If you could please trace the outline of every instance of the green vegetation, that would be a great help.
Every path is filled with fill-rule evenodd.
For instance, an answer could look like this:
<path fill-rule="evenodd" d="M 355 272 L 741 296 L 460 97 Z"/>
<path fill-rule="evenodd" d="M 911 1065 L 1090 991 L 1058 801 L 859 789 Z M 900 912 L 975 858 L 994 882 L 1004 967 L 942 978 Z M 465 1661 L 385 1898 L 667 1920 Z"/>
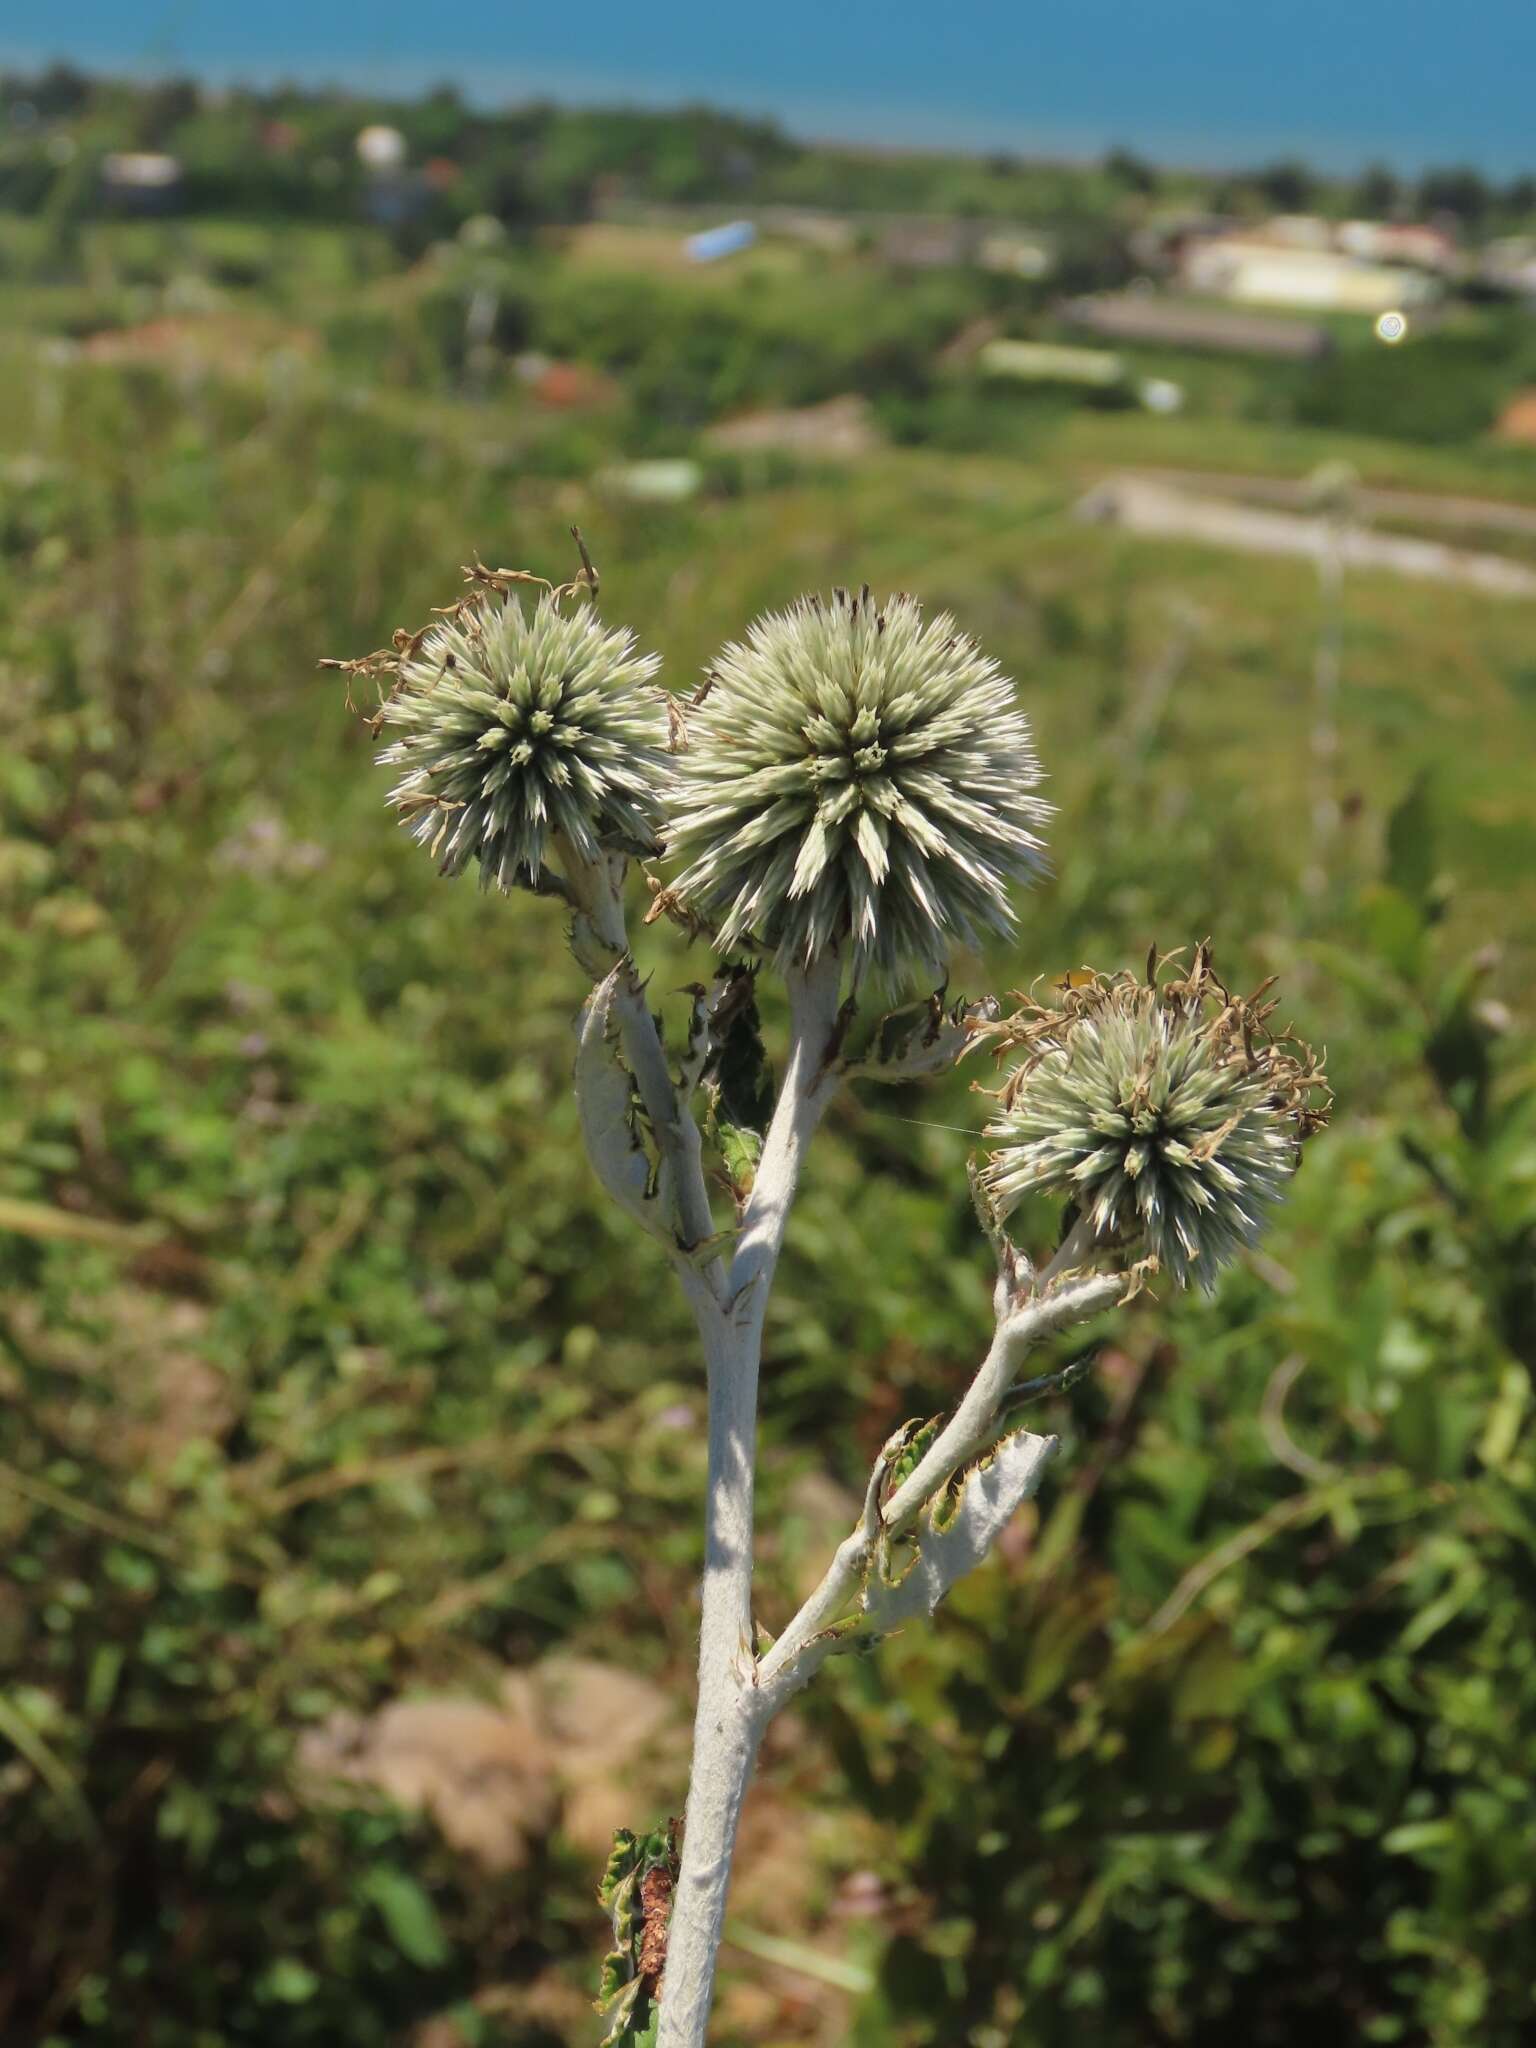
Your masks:
<path fill-rule="evenodd" d="M 741 620 L 804 589 L 865 580 L 951 607 L 1019 680 L 1061 814 L 1020 941 L 956 980 L 1004 985 L 1205 935 L 1237 983 L 1282 971 L 1304 1034 L 1327 1045 L 1340 1106 L 1264 1248 L 1218 1295 L 1128 1311 L 1096 1372 L 1050 1415 L 1066 1451 L 1006 1559 L 964 1584 L 934 1630 L 833 1668 L 765 1769 L 764 1824 L 748 1839 L 722 2042 L 1049 2048 L 1074 2029 L 1107 2043 L 1522 2044 L 1530 2035 L 1536 1295 L 1536 1065 L 1521 1023 L 1536 992 L 1536 669 L 1529 608 L 1442 586 L 1348 579 L 1334 777 L 1343 815 L 1311 893 L 1316 582 L 1309 566 L 1133 540 L 1071 517 L 1086 480 L 1127 461 L 1297 476 L 1338 455 L 1372 483 L 1532 500 L 1536 463 L 1474 437 L 1498 390 L 1531 373 L 1526 329 L 1489 311 L 1496 353 L 1443 333 L 1359 369 L 1244 366 L 1234 388 L 1169 421 L 973 390 L 933 354 L 976 313 L 1045 317 L 1029 286 L 945 270 L 900 290 L 868 250 L 740 277 L 634 276 L 518 234 L 480 250 L 424 221 L 403 234 L 251 186 L 238 122 L 146 112 L 126 93 L 99 111 L 101 147 L 199 137 L 202 212 L 111 222 L 6 159 L 12 215 L 0 223 L 0 1174 L 0 1646 L 0 2034 L 19 2043 L 547 2048 L 592 2040 L 602 1853 L 528 1793 L 521 1860 L 491 1874 L 422 1812 L 316 1787 L 298 1745 L 405 1692 L 494 1694 L 505 1672 L 572 1650 L 684 1700 L 691 1688 L 702 1406 L 691 1340 L 651 1260 L 588 1187 L 567 1092 L 577 985 L 550 904 L 442 883 L 387 818 L 366 735 L 316 658 L 358 651 L 447 599 L 471 555 L 563 574 L 577 520 L 603 569 L 603 605 L 686 686 Z M 806 1489 L 829 1440 L 849 1445 L 849 1488 L 897 1423 L 937 1408 L 972 1362 L 991 1284 L 959 1169 L 984 1112 L 962 1075 L 942 1091 L 839 1107 L 792 1232 L 766 1358 L 760 1615 L 773 1628 L 846 1508 Z M 741 127 L 700 118 L 672 161 L 652 124 L 542 112 L 533 175 L 581 191 L 626 148 L 673 198 L 714 197 Z M 851 466 L 701 451 L 696 430 L 725 410 L 865 391 L 902 441 Z M 700 451 L 705 488 L 687 504 L 634 504 L 610 477 L 630 454 Z M 575 358 L 612 380 L 607 405 L 544 406 L 510 365 L 526 349 Z M 762 132 L 758 175 L 797 199 L 814 157 Z M 360 109 L 294 103 L 345 162 Z M 868 205 L 940 203 L 916 169 L 894 170 Z M 674 988 L 693 966 L 661 925 L 645 963 Z M 1437 385 L 1431 448 L 1413 421 L 1415 360 Z M 645 1837 L 683 1789 L 677 1769 L 629 1824 Z M 970 166 L 1015 194 L 1056 172 Z M 466 323 L 480 288 L 496 298 L 488 340 Z M 410 119 L 464 121 L 445 98 Z"/>

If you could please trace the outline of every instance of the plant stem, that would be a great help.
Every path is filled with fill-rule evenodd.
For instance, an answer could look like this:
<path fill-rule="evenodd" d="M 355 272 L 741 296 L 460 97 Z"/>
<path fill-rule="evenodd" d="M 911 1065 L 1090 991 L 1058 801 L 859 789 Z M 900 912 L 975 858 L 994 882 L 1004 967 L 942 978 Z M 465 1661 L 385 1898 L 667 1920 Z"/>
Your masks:
<path fill-rule="evenodd" d="M 989 1447 L 1023 1355 L 1045 1336 L 1099 1311 L 1124 1292 L 1125 1275 L 1114 1273 L 1090 1277 L 1004 1304 L 992 1343 L 949 1422 L 909 1477 L 881 1507 L 888 1449 L 875 1462 L 859 1523 L 837 1550 L 822 1581 L 802 1605 L 759 1666 L 758 1683 L 770 1716 L 811 1677 L 830 1650 L 833 1640 L 826 1632 L 864 1585 L 884 1529 L 899 1534 L 960 1467 Z M 1038 1438 L 1041 1471 L 1057 1440 Z M 1069 1238 L 1053 1265 L 1077 1250 Z"/>
<path fill-rule="evenodd" d="M 1113 1272 L 1057 1284 L 1050 1292 L 1037 1294 L 999 1324 L 994 1340 L 954 1414 L 912 1472 L 884 1505 L 883 1520 L 888 1530 L 897 1534 L 957 1469 L 981 1451 L 990 1440 L 1002 1404 L 1015 1379 L 1020 1361 L 1031 1347 L 1045 1337 L 1082 1320 L 1117 1301 L 1125 1293 L 1125 1275 Z"/>
<path fill-rule="evenodd" d="M 839 1081 L 828 1062 L 840 983 L 839 965 L 831 959 L 805 975 L 790 975 L 791 1037 L 788 1062 L 726 1284 L 724 1306 L 693 1296 L 706 1356 L 709 1397 L 709 1453 L 698 1697 L 681 1866 L 671 1917 L 657 2048 L 701 2048 L 705 2041 L 738 1821 L 768 1715 L 758 1692 L 751 1600 L 758 1371 L 767 1301 L 807 1145 Z"/>
<path fill-rule="evenodd" d="M 763 1731 L 754 1707 L 755 1677 L 751 1631 L 752 1532 L 756 1387 L 756 1352 L 732 1317 L 713 1315 L 705 1326 L 705 1345 L 709 1384 L 709 1460 L 698 1695 L 681 1867 L 670 1925 L 658 2040 L 662 2048 L 689 2048 L 704 2042 L 738 1820 Z"/>

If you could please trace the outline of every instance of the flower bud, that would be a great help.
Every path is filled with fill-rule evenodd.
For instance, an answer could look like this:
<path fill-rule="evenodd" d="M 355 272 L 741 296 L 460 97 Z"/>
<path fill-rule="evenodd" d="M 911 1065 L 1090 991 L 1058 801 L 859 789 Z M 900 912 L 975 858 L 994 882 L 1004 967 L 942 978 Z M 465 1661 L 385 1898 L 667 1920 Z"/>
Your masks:
<path fill-rule="evenodd" d="M 472 860 L 479 863 L 482 885 L 504 889 L 538 882 L 556 834 L 583 860 L 594 861 L 602 851 L 655 852 L 667 726 L 660 693 L 645 688 L 659 666 L 655 657 L 637 653 L 632 633 L 605 628 L 586 604 L 569 611 L 551 594 L 540 595 L 530 613 L 517 595 L 494 595 L 461 605 L 410 643 L 398 662 L 396 683 L 381 705 L 380 721 L 400 733 L 377 758 L 403 771 L 389 798 L 414 837 L 438 858 L 442 874 L 456 875 Z"/>
<path fill-rule="evenodd" d="M 1060 1005 L 1030 1004 L 1021 1016 L 981 1033 L 1025 1052 L 1001 1091 L 999 1112 L 985 1134 L 998 1143 L 985 1168 L 984 1182 L 1000 1217 L 1037 1190 L 1071 1198 L 1102 1244 L 1146 1250 L 1184 1286 L 1194 1276 L 1207 1287 L 1241 1247 L 1256 1240 L 1298 1165 L 1301 1142 L 1327 1119 L 1326 1080 L 1308 1048 L 1266 1029 L 1273 1004 L 1232 998 L 1211 972 L 1208 949 L 1201 946 L 1188 979 L 1140 983 L 1127 974 L 1068 986 Z"/>
<path fill-rule="evenodd" d="M 1042 865 L 1040 829 L 1052 808 L 1033 794 L 1042 777 L 1028 724 L 1006 676 L 943 614 L 926 621 L 918 603 L 903 594 L 878 607 L 865 592 L 806 599 L 759 620 L 720 656 L 689 725 L 672 804 L 668 849 L 686 864 L 675 892 L 696 914 L 714 921 L 722 951 L 750 938 L 774 952 L 781 966 L 804 967 L 834 948 L 848 947 L 858 971 L 870 965 L 888 979 L 903 969 L 938 970 L 951 946 L 1012 929 L 1011 884 L 1030 878 Z"/>

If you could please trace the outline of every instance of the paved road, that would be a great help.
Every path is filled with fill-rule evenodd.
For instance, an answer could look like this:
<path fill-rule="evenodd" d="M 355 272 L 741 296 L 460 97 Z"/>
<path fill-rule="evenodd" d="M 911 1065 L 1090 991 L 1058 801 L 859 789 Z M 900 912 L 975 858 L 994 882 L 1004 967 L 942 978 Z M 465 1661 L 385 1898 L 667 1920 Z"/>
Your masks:
<path fill-rule="evenodd" d="M 1417 523 L 1514 532 L 1536 539 L 1536 505 L 1451 494 L 1358 486 L 1352 499 L 1361 516 L 1407 520 Z M 1306 509 L 1310 487 L 1308 479 L 1294 480 L 1249 474 L 1137 466 L 1116 475 L 1242 500 Z"/>
<path fill-rule="evenodd" d="M 1078 517 L 1154 537 L 1184 539 L 1244 552 L 1317 558 L 1329 541 L 1328 527 L 1315 515 L 1244 504 L 1238 499 L 1197 492 L 1129 472 L 1113 476 L 1093 487 L 1077 506 Z M 1351 569 L 1380 570 L 1414 579 L 1442 581 L 1476 589 L 1499 597 L 1536 598 L 1536 569 L 1500 556 L 1451 547 L 1439 541 L 1350 527 L 1340 541 L 1345 565 Z"/>

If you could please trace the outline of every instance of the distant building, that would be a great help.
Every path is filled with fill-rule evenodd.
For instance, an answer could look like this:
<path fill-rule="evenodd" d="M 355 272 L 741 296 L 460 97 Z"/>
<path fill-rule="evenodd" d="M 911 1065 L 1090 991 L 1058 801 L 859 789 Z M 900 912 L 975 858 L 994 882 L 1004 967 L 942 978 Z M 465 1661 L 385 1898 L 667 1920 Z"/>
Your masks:
<path fill-rule="evenodd" d="M 1127 243 L 1134 261 L 1149 271 L 1162 274 L 1178 267 L 1189 250 L 1198 243 L 1229 231 L 1233 224 L 1230 216 L 1185 210 L 1157 215 L 1133 230 Z"/>
<path fill-rule="evenodd" d="M 1304 215 L 1275 215 L 1268 219 L 1262 231 L 1264 240 L 1292 249 L 1326 250 L 1332 247 L 1334 236 L 1333 224 L 1316 216 Z"/>
<path fill-rule="evenodd" d="M 156 152 L 111 152 L 102 159 L 101 180 L 104 197 L 119 210 L 143 213 L 159 213 L 171 210 L 179 195 L 183 174 L 181 161 L 173 155 Z"/>
<path fill-rule="evenodd" d="M 1311 323 L 1193 305 L 1159 298 L 1149 293 L 1091 295 L 1068 303 L 1061 310 L 1071 323 L 1108 339 L 1159 346 L 1303 360 L 1320 358 L 1329 352 L 1333 343 L 1326 330 Z"/>
<path fill-rule="evenodd" d="M 912 217 L 885 222 L 877 230 L 876 245 L 879 253 L 888 263 L 905 268 L 951 268 L 971 261 L 974 247 L 974 228 L 966 222 L 941 218 Z"/>
<path fill-rule="evenodd" d="M 846 253 L 855 247 L 858 235 L 857 223 L 850 217 L 823 209 L 809 209 L 772 206 L 761 209 L 757 217 L 762 230 L 834 254 Z"/>
<path fill-rule="evenodd" d="M 999 229 L 982 234 L 975 248 L 975 261 L 982 269 L 1035 281 L 1049 276 L 1055 266 L 1055 249 L 1042 237 L 1021 230 Z"/>
<path fill-rule="evenodd" d="M 753 222 L 743 218 L 688 236 L 684 244 L 685 253 L 691 262 L 702 264 L 712 263 L 744 251 L 754 245 L 758 237 L 758 230 Z"/>
<path fill-rule="evenodd" d="M 1480 274 L 1484 282 L 1501 290 L 1536 300 L 1536 237 L 1508 237 L 1489 242 L 1482 253 Z"/>
<path fill-rule="evenodd" d="M 355 137 L 354 148 L 359 161 L 367 172 L 376 175 L 387 175 L 400 172 L 404 166 L 407 154 L 406 139 L 399 129 L 381 124 L 372 124 L 363 128 Z"/>
<path fill-rule="evenodd" d="M 784 453 L 821 461 L 854 461 L 872 453 L 882 444 L 868 401 L 858 394 L 849 394 L 812 406 L 745 414 L 709 429 L 704 438 L 710 448 L 735 454 Z"/>
<path fill-rule="evenodd" d="M 721 225 L 710 218 L 711 209 L 696 205 L 641 204 L 606 186 L 593 200 L 597 219 L 613 226 L 675 232 L 683 237 L 690 259 L 707 263 L 738 252 L 758 236 L 774 236 L 837 256 L 867 249 L 894 266 L 913 269 L 974 266 L 1030 280 L 1048 276 L 1057 263 L 1056 245 L 1050 235 L 1019 222 L 904 213 L 848 212 L 778 204 L 763 206 Z"/>
<path fill-rule="evenodd" d="M 600 486 L 620 496 L 641 502 L 656 503 L 680 502 L 694 496 L 702 486 L 705 475 L 700 464 L 688 458 L 658 458 L 636 462 L 599 472 L 595 480 Z"/>
<path fill-rule="evenodd" d="M 1343 251 L 1259 236 L 1229 235 L 1199 243 L 1188 251 L 1181 267 L 1181 281 L 1188 290 L 1250 304 L 1275 305 L 1372 315 L 1388 309 L 1429 303 L 1440 295 L 1440 281 L 1420 271 L 1396 265 L 1367 263 Z"/>
<path fill-rule="evenodd" d="M 1108 351 L 1041 342 L 1000 338 L 983 343 L 976 356 L 976 367 L 983 375 L 1036 383 L 1064 383 L 1110 389 L 1124 385 L 1126 372 L 1122 357 Z"/>
<path fill-rule="evenodd" d="M 1444 275 L 1454 273 L 1460 266 L 1460 252 L 1454 237 L 1440 228 L 1423 223 L 1350 220 L 1339 225 L 1336 236 L 1337 246 L 1349 255 L 1371 262 L 1402 264 Z"/>

